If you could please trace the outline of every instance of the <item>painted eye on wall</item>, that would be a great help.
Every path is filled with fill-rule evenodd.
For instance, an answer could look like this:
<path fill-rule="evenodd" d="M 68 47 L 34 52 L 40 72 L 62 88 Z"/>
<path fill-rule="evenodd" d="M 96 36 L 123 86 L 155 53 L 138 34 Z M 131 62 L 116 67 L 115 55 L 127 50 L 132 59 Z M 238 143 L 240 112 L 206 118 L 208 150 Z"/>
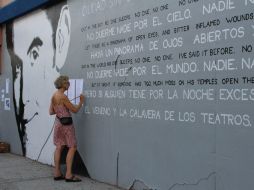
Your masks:
<path fill-rule="evenodd" d="M 39 56 L 39 54 L 40 48 L 43 44 L 42 40 L 38 37 L 35 37 L 32 41 L 27 51 L 27 55 L 29 56 L 31 64 L 32 67 L 37 60 Z"/>
<path fill-rule="evenodd" d="M 39 56 L 39 48 L 38 47 L 34 47 L 34 48 L 30 50 L 28 54 L 30 59 L 31 65 L 32 66 L 35 64 Z"/>
<path fill-rule="evenodd" d="M 39 56 L 38 52 L 35 50 L 33 50 L 32 53 L 33 59 L 36 60 Z"/>

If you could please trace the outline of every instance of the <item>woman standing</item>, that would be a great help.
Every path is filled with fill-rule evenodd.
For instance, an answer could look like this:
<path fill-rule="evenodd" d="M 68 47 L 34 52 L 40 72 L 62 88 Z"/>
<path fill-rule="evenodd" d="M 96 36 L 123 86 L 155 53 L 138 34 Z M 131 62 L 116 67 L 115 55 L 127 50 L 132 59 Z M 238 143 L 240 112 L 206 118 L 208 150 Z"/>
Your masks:
<path fill-rule="evenodd" d="M 72 122 L 71 113 L 69 112 L 77 113 L 83 105 L 84 101 L 84 97 L 81 93 L 80 97 L 80 101 L 78 105 L 73 105 L 64 93 L 68 89 L 70 85 L 68 76 L 61 76 L 56 79 L 54 83 L 57 90 L 53 95 L 51 99 L 51 104 L 49 110 L 50 115 L 56 114 L 56 118 L 54 124 L 54 136 L 53 140 L 56 148 L 54 155 L 55 170 L 54 171 L 54 180 L 60 180 L 65 179 L 66 182 L 78 182 L 82 180 L 72 174 L 72 164 L 75 153 L 77 149 L 77 143 L 75 135 L 75 130 L 74 126 Z M 66 159 L 66 164 L 67 168 L 65 178 L 61 172 L 60 167 L 60 163 L 61 153 L 64 147 L 65 145 L 69 148 Z M 67 121 L 61 121 L 63 117 Z"/>

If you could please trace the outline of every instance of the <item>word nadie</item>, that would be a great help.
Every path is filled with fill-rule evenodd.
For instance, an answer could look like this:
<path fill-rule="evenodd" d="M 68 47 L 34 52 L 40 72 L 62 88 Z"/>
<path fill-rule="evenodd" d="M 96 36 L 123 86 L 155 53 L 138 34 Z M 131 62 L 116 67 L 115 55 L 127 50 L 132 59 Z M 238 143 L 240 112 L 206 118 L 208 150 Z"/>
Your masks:
<path fill-rule="evenodd" d="M 233 9 L 235 8 L 234 3 L 232 0 L 219 0 L 219 1 L 211 3 L 206 4 L 208 5 L 203 5 L 203 15 L 208 14 L 220 12 L 224 12 L 224 11 Z"/>

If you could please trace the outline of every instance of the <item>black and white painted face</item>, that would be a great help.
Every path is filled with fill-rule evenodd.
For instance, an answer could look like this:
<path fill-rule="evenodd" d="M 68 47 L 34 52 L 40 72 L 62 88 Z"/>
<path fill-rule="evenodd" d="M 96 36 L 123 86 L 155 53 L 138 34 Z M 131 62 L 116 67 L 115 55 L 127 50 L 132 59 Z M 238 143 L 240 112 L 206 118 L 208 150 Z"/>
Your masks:
<path fill-rule="evenodd" d="M 49 117 L 48 110 L 52 94 L 55 90 L 54 83 L 55 79 L 60 75 L 59 71 L 64 66 L 68 51 L 70 41 L 71 21 L 69 7 L 64 2 L 51 8 L 39 10 L 15 20 L 13 23 L 7 24 L 7 33 L 6 37 L 8 49 L 11 60 L 13 79 L 13 86 L 14 90 L 13 95 L 15 113 L 23 154 L 32 159 L 37 159 L 41 148 L 45 142 L 52 128 L 54 117 Z M 52 165 L 54 148 L 51 137 L 46 147 L 48 153 L 41 157 L 45 162 Z"/>
<path fill-rule="evenodd" d="M 22 99 L 24 106 L 24 111 L 23 122 L 25 123 L 27 139 L 26 146 L 28 157 L 34 157 L 33 155 L 37 153 L 36 149 L 41 146 L 42 141 L 46 136 L 37 134 L 44 134 L 45 130 L 48 134 L 48 130 L 52 126 L 52 122 L 49 117 L 48 112 L 48 108 L 51 94 L 55 90 L 53 82 L 59 74 L 54 66 L 54 55 L 55 51 L 53 45 L 52 37 L 53 33 L 52 27 L 45 11 L 40 11 L 26 18 L 23 18 L 14 22 L 13 27 L 13 33 L 14 53 L 19 59 L 22 65 L 22 72 L 21 70 L 17 72 L 17 78 L 14 82 L 15 98 L 16 102 L 18 102 L 22 93 Z M 20 81 L 21 79 L 23 83 L 23 88 L 21 88 Z M 37 138 L 43 138 L 41 140 Z"/>

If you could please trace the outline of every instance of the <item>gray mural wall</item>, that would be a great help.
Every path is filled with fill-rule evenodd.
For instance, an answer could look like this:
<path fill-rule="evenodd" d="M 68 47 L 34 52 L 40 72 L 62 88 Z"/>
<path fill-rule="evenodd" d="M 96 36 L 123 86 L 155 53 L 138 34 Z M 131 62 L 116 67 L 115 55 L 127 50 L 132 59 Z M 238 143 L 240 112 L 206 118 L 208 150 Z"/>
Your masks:
<path fill-rule="evenodd" d="M 0 138 L 10 141 L 14 152 L 22 153 L 22 145 L 27 157 L 36 159 L 52 127 L 53 117 L 46 114 L 53 89 L 53 80 L 61 74 L 68 74 L 71 79 L 84 79 L 83 93 L 86 97 L 85 105 L 79 113 L 74 116 L 79 152 L 92 178 L 127 188 L 141 183 L 151 189 L 186 190 L 209 189 L 232 190 L 248 190 L 254 187 L 253 179 L 254 173 L 254 127 L 253 102 L 254 98 L 253 79 L 254 58 L 253 53 L 254 25 L 253 0 L 163 0 L 159 1 L 145 0 L 77 0 L 67 2 L 69 6 L 59 5 L 48 9 L 55 21 L 57 28 L 61 25 L 61 33 L 55 37 L 56 46 L 52 45 L 51 37 L 55 27 L 46 30 L 47 23 L 37 21 L 50 17 L 43 9 L 14 21 L 13 29 L 21 27 L 13 32 L 14 49 L 8 48 L 4 43 L 4 73 L 0 76 L 2 92 L 1 115 L 7 123 L 1 123 Z M 39 161 L 50 164 L 53 162 L 53 148 L 52 135 L 42 152 Z M 41 42 L 30 49 L 28 41 L 39 36 L 42 31 Z M 25 132 L 20 143 L 17 125 L 24 128 Z M 24 39 L 24 25 L 28 23 L 31 27 L 25 29 L 26 33 L 30 33 L 26 43 Z M 10 110 L 5 109 L 5 98 L 10 98 Z M 23 61 L 10 66 L 11 60 L 19 60 L 17 56 Z M 15 99 L 22 99 L 24 104 L 14 103 Z M 57 16 L 57 7 L 61 7 L 60 19 Z M 9 93 L 6 93 L 7 79 L 10 85 Z M 18 39 L 22 39 L 21 45 L 15 45 Z M 16 116 L 21 116 L 20 121 L 15 122 Z M 33 100 L 35 106 L 28 107 Z M 29 62 L 29 68 L 23 64 Z M 42 69 L 42 78 L 38 76 Z M 15 84 L 20 79 L 23 83 Z M 27 49 L 21 49 L 26 45 Z"/>

